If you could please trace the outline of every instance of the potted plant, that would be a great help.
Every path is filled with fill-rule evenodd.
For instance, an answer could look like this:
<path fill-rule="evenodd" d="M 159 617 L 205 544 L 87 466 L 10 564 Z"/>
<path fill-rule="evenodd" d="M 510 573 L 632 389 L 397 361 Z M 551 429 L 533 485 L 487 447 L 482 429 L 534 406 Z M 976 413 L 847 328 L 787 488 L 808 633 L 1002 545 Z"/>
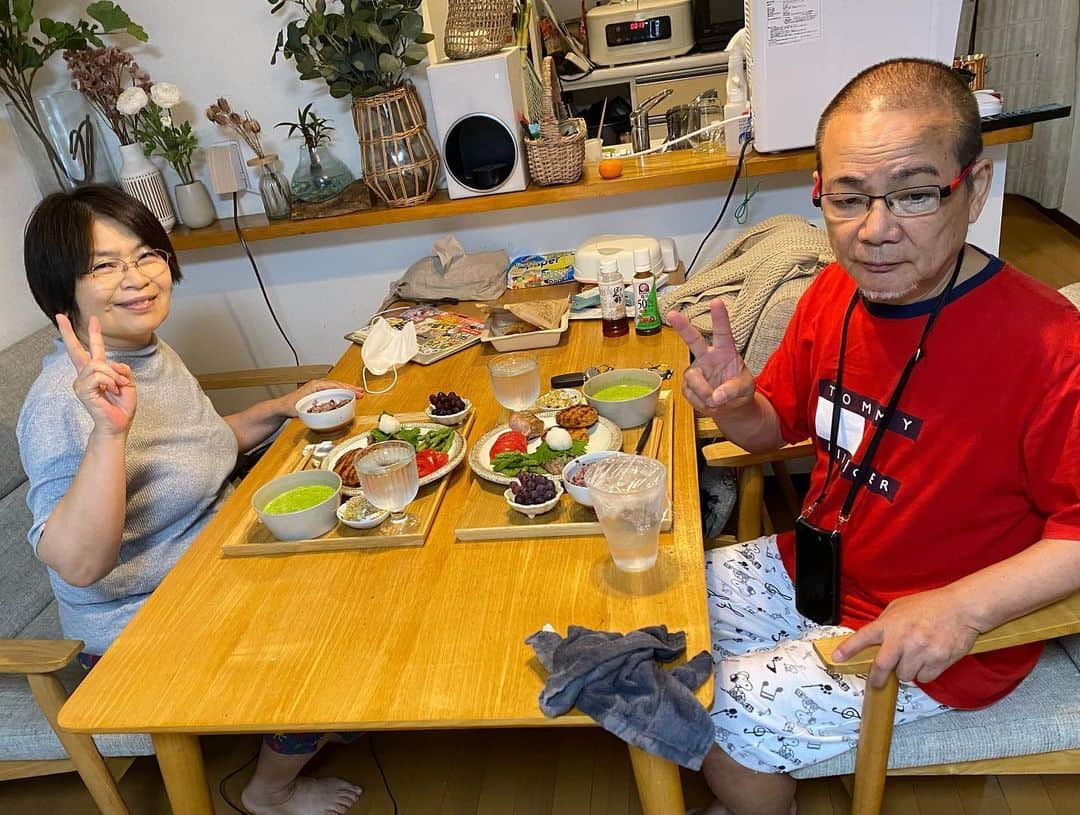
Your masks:
<path fill-rule="evenodd" d="M 423 45 L 434 38 L 423 30 L 423 18 L 418 10 L 421 0 L 401 0 L 390 5 L 376 0 L 343 0 L 329 12 L 324 0 L 269 0 L 272 14 L 289 5 L 298 6 L 302 16 L 289 22 L 278 34 L 272 65 L 279 54 L 293 63 L 301 79 L 323 79 L 334 98 L 352 98 L 353 118 L 360 143 L 364 182 L 389 206 L 408 206 L 427 200 L 434 192 L 439 160 L 427 127 L 425 114 L 414 86 L 405 77 L 408 69 L 422 62 L 427 53 Z"/>
<path fill-rule="evenodd" d="M 309 103 L 306 107 L 297 110 L 297 120 L 293 122 L 280 122 L 275 127 L 287 127 L 289 138 L 299 132 L 305 142 L 301 147 L 297 166 L 291 181 L 294 192 L 300 200 L 315 203 L 325 201 L 337 196 L 354 181 L 354 177 L 345 164 L 335 157 L 328 147 L 331 141 L 330 133 L 335 130 L 330 120 L 319 116 L 312 109 L 313 105 Z"/>
<path fill-rule="evenodd" d="M 292 209 L 292 194 L 288 182 L 277 172 L 275 165 L 278 160 L 278 155 L 264 151 L 261 141 L 261 124 L 246 111 L 242 116 L 233 110 L 226 97 L 221 97 L 207 108 L 206 115 L 210 121 L 222 127 L 230 129 L 239 136 L 256 155 L 247 161 L 248 166 L 260 168 L 259 189 L 267 218 L 273 220 L 290 218 Z"/>
<path fill-rule="evenodd" d="M 79 51 L 92 46 L 103 47 L 103 36 L 125 33 L 142 42 L 149 37 L 124 11 L 112 2 L 94 2 L 85 8 L 90 20 L 79 20 L 74 23 L 34 17 L 34 0 L 14 0 L 0 3 L 0 87 L 10 100 L 7 106 L 20 146 L 30 163 L 40 190 L 44 194 L 95 181 L 115 181 L 104 147 L 97 135 L 90 107 L 81 95 L 73 91 L 65 91 L 35 100 L 33 88 L 40 71 L 56 52 Z"/>
<path fill-rule="evenodd" d="M 198 142 L 189 122 L 173 123 L 172 109 L 183 101 L 179 88 L 171 83 L 157 83 L 152 85 L 148 94 L 138 87 L 129 88 L 118 98 L 117 107 L 123 113 L 134 118 L 136 132 L 145 156 L 160 155 L 173 167 L 182 182 L 175 187 L 176 200 L 181 219 L 189 228 L 203 228 L 216 220 L 216 212 L 207 190 L 200 180 L 195 179 L 192 168 L 192 158 Z"/>

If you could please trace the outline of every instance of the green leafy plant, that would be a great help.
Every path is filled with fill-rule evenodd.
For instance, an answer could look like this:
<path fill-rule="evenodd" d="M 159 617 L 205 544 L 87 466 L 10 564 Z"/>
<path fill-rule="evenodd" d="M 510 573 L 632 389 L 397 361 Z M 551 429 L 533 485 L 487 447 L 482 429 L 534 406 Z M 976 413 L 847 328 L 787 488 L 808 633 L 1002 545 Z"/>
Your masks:
<path fill-rule="evenodd" d="M 330 133 L 335 128 L 330 124 L 332 120 L 318 116 L 312 109 L 313 103 L 310 103 L 302 109 L 297 109 L 297 122 L 280 122 L 274 127 L 289 127 L 287 137 L 291 138 L 296 132 L 300 132 L 309 150 L 314 150 L 321 145 L 330 143 L 331 139 Z"/>
<path fill-rule="evenodd" d="M 147 42 L 148 34 L 114 3 L 103 0 L 88 5 L 85 12 L 91 19 L 71 23 L 43 17 L 37 21 L 34 16 L 34 0 L 0 0 L 0 86 L 18 112 L 43 145 L 58 183 L 63 187 L 66 175 L 63 162 L 43 128 L 33 98 L 33 87 L 38 74 L 52 56 L 59 51 L 80 51 L 91 46 L 104 47 L 103 36 L 125 33 L 140 41 Z"/>
<path fill-rule="evenodd" d="M 273 14 L 290 4 L 302 10 L 302 18 L 290 21 L 278 34 L 271 65 L 275 63 L 279 53 L 287 60 L 292 60 L 301 79 L 323 79 L 328 86 L 334 98 L 374 96 L 400 86 L 407 68 L 421 63 L 427 54 L 423 45 L 433 40 L 433 35 L 423 31 L 424 21 L 418 9 L 422 0 L 400 0 L 388 2 L 377 0 L 343 0 L 328 12 L 326 0 L 268 0 Z"/>
<path fill-rule="evenodd" d="M 157 154 L 163 157 L 175 169 L 183 184 L 189 184 L 195 181 L 191 165 L 194 151 L 198 147 L 198 142 L 189 122 L 183 121 L 179 126 L 173 123 L 171 113 L 151 101 L 143 112 L 136 128 L 146 156 Z"/>

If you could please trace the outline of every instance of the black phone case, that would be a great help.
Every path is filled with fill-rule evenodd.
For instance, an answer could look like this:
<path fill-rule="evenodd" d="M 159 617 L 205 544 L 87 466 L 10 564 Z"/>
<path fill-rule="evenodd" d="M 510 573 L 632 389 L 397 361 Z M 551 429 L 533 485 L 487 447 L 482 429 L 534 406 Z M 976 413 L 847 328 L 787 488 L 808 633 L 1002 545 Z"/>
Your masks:
<path fill-rule="evenodd" d="M 795 569 L 796 609 L 800 614 L 822 625 L 835 625 L 839 623 L 840 542 L 839 532 L 819 529 L 800 518 L 795 523 Z"/>

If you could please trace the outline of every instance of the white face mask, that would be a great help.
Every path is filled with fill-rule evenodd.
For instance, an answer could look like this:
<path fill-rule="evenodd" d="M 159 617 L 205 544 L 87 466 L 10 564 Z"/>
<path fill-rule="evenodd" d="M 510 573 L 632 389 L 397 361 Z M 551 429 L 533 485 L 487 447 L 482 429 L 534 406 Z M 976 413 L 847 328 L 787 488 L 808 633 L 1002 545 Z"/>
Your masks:
<path fill-rule="evenodd" d="M 399 330 L 395 330 L 383 317 L 377 317 L 372 321 L 370 330 L 361 347 L 361 355 L 364 367 L 362 373 L 363 384 L 366 392 L 375 394 L 384 393 L 390 390 L 397 382 L 397 367 L 406 364 L 418 353 L 415 324 L 408 322 Z M 366 376 L 368 371 L 379 376 L 393 370 L 393 379 L 390 385 L 381 390 L 372 390 L 367 383 Z"/>

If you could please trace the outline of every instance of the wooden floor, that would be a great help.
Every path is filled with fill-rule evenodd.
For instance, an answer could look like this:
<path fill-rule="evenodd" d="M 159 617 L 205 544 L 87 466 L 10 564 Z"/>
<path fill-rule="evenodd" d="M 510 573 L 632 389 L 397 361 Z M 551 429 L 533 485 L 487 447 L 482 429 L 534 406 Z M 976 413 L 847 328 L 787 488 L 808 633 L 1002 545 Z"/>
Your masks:
<path fill-rule="evenodd" d="M 594 729 L 562 729 L 378 734 L 373 740 L 402 815 L 449 813 L 459 815 L 636 815 L 640 812 L 625 746 L 613 737 Z M 1080 811 L 1080 776 L 1029 776 L 1023 777 L 892 778 L 887 782 L 884 815 L 1072 815 Z M 1080 279 L 1080 241 L 1027 202 L 1010 196 L 1006 199 L 1001 255 L 1015 266 L 1056 288 Z M 0 813 L 7 815 L 89 815 L 96 811 L 76 774 L 0 783 Z M 353 745 L 332 745 L 310 765 L 315 775 L 339 775 L 363 786 L 367 792 L 351 813 L 389 814 L 394 811 L 380 778 L 367 738 Z M 255 753 L 257 737 L 205 737 L 203 743 L 217 814 L 235 812 L 218 794 L 217 783 Z M 135 815 L 165 815 L 169 810 L 154 758 L 139 758 L 121 781 L 121 791 Z M 799 815 L 848 815 L 851 800 L 842 779 L 820 779 L 799 784 Z M 686 773 L 683 778 L 688 806 L 702 806 L 710 797 L 699 775 Z M 226 792 L 237 801 L 250 767 L 230 780 Z"/>

